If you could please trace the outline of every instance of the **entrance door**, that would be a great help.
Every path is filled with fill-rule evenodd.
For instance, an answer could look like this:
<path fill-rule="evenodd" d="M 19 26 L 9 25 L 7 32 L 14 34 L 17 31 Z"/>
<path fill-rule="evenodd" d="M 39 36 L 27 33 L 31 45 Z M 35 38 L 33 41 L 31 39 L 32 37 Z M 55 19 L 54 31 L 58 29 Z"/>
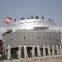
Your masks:
<path fill-rule="evenodd" d="M 11 55 L 12 59 L 16 59 L 17 57 L 17 52 L 18 48 L 12 48 L 11 51 Z"/>

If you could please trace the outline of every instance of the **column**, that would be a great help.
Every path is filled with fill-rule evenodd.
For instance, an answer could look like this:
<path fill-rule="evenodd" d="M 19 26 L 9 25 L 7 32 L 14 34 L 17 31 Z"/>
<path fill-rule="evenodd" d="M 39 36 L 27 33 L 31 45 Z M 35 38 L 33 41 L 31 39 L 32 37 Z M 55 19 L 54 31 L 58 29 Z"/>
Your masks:
<path fill-rule="evenodd" d="M 32 46 L 32 57 L 35 57 L 35 46 Z"/>
<path fill-rule="evenodd" d="M 43 54 L 45 57 L 46 53 L 45 48 L 46 48 L 44 44 L 43 49 Z"/>
<path fill-rule="evenodd" d="M 56 47 L 57 54 L 59 54 L 59 49 L 57 44 Z"/>
<path fill-rule="evenodd" d="M 62 53 L 62 49 L 60 44 L 60 53 Z"/>
<path fill-rule="evenodd" d="M 52 47 L 52 55 L 55 55 L 54 46 L 53 44 Z"/>
<path fill-rule="evenodd" d="M 19 60 L 21 57 L 21 46 L 19 46 L 18 55 Z"/>
<path fill-rule="evenodd" d="M 40 52 L 40 48 L 41 47 L 37 46 L 37 50 L 38 56 L 39 58 L 41 56 Z"/>
<path fill-rule="evenodd" d="M 24 47 L 24 58 L 27 58 L 28 57 L 27 53 L 27 49 L 25 44 Z"/>
<path fill-rule="evenodd" d="M 8 61 L 11 57 L 11 53 L 10 48 L 11 50 L 10 45 L 8 45 L 7 50 L 8 48 L 7 57 Z"/>
<path fill-rule="evenodd" d="M 6 57 L 7 53 L 7 48 L 5 48 L 4 50 L 4 54 Z"/>
<path fill-rule="evenodd" d="M 50 49 L 49 45 L 47 45 L 48 53 L 48 55 L 51 55 Z"/>

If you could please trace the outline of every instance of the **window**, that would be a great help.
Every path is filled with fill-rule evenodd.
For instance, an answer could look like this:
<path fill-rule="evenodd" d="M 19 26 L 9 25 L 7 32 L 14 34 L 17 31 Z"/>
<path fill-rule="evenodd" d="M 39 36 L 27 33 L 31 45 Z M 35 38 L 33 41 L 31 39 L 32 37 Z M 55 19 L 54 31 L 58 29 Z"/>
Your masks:
<path fill-rule="evenodd" d="M 21 22 L 21 24 L 22 24 L 22 23 Z"/>
<path fill-rule="evenodd" d="M 25 35 L 24 38 L 25 40 Z"/>
<path fill-rule="evenodd" d="M 44 38 L 45 40 L 45 35 Z"/>
<path fill-rule="evenodd" d="M 51 36 L 50 39 L 51 41 Z"/>
<path fill-rule="evenodd" d="M 39 35 L 37 38 L 39 39 Z"/>
<path fill-rule="evenodd" d="M 55 41 L 55 38 L 54 39 Z"/>
<path fill-rule="evenodd" d="M 11 40 L 12 42 L 12 37 Z"/>
<path fill-rule="evenodd" d="M 46 27 L 34 27 L 35 30 L 48 30 L 50 28 Z"/>

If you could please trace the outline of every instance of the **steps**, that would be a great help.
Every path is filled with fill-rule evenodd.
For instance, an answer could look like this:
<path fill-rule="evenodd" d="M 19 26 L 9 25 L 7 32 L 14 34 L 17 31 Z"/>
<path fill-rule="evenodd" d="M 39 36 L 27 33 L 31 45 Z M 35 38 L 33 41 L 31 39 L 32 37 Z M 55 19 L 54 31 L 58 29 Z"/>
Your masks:
<path fill-rule="evenodd" d="M 8 60 L 0 61 L 1 62 L 62 62 L 62 55 L 53 55 L 51 56 L 47 56 L 39 57 L 27 58 L 23 58 L 19 60 L 20 59 L 16 59 Z"/>

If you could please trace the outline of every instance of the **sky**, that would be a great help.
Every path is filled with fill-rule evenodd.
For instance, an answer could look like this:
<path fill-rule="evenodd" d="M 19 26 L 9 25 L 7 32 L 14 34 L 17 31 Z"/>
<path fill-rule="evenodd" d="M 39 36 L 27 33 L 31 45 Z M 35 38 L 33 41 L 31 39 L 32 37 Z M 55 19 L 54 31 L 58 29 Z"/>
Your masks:
<path fill-rule="evenodd" d="M 52 20 L 56 20 L 55 21 L 58 26 L 62 26 L 62 0 L 0 0 L 0 19 L 2 19 L 6 16 L 9 16 L 14 18 L 19 19 L 22 17 L 26 17 L 25 18 L 32 16 L 37 16 L 37 15 L 41 17 L 43 15 L 45 19 L 47 19 L 51 18 Z M 3 22 L 4 21 L 0 20 L 0 28 L 2 24 L 3 27 L 4 26 Z"/>

